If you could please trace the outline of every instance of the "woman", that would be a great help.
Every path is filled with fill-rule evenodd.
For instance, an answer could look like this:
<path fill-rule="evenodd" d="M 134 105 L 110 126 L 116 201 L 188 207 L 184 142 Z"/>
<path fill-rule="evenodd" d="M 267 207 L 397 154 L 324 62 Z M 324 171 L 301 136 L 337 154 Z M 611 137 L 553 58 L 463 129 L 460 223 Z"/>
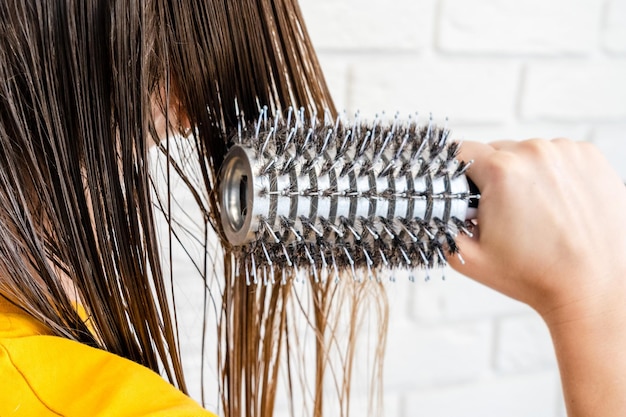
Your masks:
<path fill-rule="evenodd" d="M 120 360 L 126 358 L 164 375 L 183 393 L 186 388 L 154 227 L 146 153 L 149 145 L 191 125 L 202 158 L 200 164 L 209 196 L 226 144 L 225 135 L 236 123 L 235 100 L 241 110 L 252 116 L 261 101 L 277 109 L 296 103 L 312 109 L 333 108 L 316 60 L 301 23 L 299 11 L 293 1 L 135 1 L 7 0 L 0 5 L 0 196 L 0 277 L 3 383 L 0 415 L 16 412 L 39 414 L 119 414 L 145 411 L 196 415 L 198 407 L 148 375 L 147 370 Z M 224 373 L 225 412 L 236 416 L 240 410 L 228 388 L 229 374 L 235 383 L 242 380 L 231 366 L 251 367 L 230 361 Z M 274 402 L 272 395 L 264 395 L 261 401 L 246 400 L 249 414 Z M 213 200 L 206 219 L 214 220 L 217 211 Z"/>
<path fill-rule="evenodd" d="M 333 107 L 298 9 L 293 1 L 135 1 L 7 0 L 0 4 L 0 269 L 0 415 L 88 415 L 109 414 L 202 415 L 206 412 L 183 394 L 186 390 L 166 281 L 161 266 L 154 227 L 146 152 L 154 141 L 167 151 L 169 135 L 189 130 L 200 155 L 199 165 L 206 187 L 210 203 L 203 209 L 208 223 L 215 225 L 218 209 L 213 192 L 217 170 L 226 151 L 226 134 L 236 126 L 235 101 L 246 116 L 254 117 L 261 102 L 278 111 L 290 105 L 303 105 L 311 112 Z M 615 331 L 625 314 L 619 302 L 624 274 L 626 196 L 614 173 L 586 146 L 563 142 L 499 143 L 490 148 L 465 143 L 463 157 L 477 160 L 470 173 L 484 193 L 475 239 L 460 238 L 465 264 L 454 263 L 459 270 L 535 307 L 551 326 L 564 377 L 564 388 L 575 416 L 623 414 L 620 348 L 626 345 L 623 331 Z M 288 352 L 290 285 L 251 290 L 237 274 L 226 246 L 226 273 L 220 327 L 220 345 L 220 369 L 222 401 L 225 415 L 271 415 L 276 397 L 276 379 L 283 352 Z M 323 413 L 323 383 L 333 330 L 330 312 L 337 287 L 329 284 L 312 287 L 316 352 L 312 414 Z M 339 386 L 341 404 L 349 403 L 351 356 L 340 364 L 346 374 Z M 610 391 L 612 401 L 600 401 L 597 386 Z M 610 227 L 597 221 L 594 212 L 612 220 Z M 610 368 L 601 359 L 610 353 L 615 361 Z M 379 285 L 373 298 L 384 301 Z M 154 373 L 163 371 L 171 386 Z M 359 288 L 348 295 L 360 301 Z"/>

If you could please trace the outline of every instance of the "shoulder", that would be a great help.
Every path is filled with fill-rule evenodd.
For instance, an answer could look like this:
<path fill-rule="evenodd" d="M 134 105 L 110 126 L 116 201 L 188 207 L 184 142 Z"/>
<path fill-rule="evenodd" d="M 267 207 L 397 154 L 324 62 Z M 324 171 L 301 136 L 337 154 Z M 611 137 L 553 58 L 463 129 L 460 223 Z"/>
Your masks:
<path fill-rule="evenodd" d="M 96 416 L 113 415 L 117 416 L 132 415 L 169 416 L 213 416 L 195 402 L 148 368 L 114 354 L 63 338 L 49 335 L 33 333 L 32 325 L 18 317 L 7 316 L 6 312 L 0 312 L 0 320 L 11 324 L 10 332 L 0 332 L 0 394 L 0 415 L 65 415 L 69 416 L 90 415 Z"/>

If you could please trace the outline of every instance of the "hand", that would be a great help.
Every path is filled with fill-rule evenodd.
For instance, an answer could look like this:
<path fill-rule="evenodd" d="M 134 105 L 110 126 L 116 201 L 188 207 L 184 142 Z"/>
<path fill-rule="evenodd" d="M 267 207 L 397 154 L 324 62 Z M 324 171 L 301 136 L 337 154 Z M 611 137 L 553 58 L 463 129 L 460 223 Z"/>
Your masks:
<path fill-rule="evenodd" d="M 476 232 L 473 238 L 459 236 L 458 241 L 465 264 L 450 258 L 451 265 L 460 272 L 533 307 L 547 320 L 565 309 L 580 308 L 585 315 L 592 306 L 601 306 L 607 301 L 606 297 L 619 291 L 626 303 L 626 187 L 596 148 L 590 144 L 558 139 L 553 141 L 533 140 L 521 142 L 506 141 L 489 144 L 467 142 L 463 144 L 460 159 L 475 161 L 467 173 L 481 191 Z"/>
<path fill-rule="evenodd" d="M 465 263 L 451 256 L 450 262 L 457 270 L 505 294 L 527 303 L 540 313 L 549 327 L 559 364 L 566 406 L 570 417 L 588 416 L 619 417 L 626 415 L 626 251 L 626 187 L 593 145 L 560 139 L 551 141 L 500 142 L 491 144 L 467 143 L 463 145 L 461 159 L 476 161 L 467 173 L 482 191 L 475 237 L 459 236 L 458 242 Z"/>

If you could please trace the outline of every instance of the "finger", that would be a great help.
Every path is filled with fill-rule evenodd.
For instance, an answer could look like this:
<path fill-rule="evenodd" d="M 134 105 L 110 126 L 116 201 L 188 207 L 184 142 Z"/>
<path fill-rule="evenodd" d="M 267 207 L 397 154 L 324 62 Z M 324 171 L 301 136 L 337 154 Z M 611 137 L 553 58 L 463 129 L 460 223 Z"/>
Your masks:
<path fill-rule="evenodd" d="M 472 161 L 472 164 L 466 173 L 478 187 L 480 189 L 483 184 L 488 180 L 486 170 L 482 168 L 488 157 L 496 151 L 491 145 L 477 142 L 466 141 L 462 143 L 458 157 L 459 160 L 468 162 Z"/>
<path fill-rule="evenodd" d="M 479 142 L 469 141 L 465 141 L 461 143 L 461 144 L 458 156 L 459 160 L 467 161 L 480 159 L 485 156 L 495 151 L 495 149 L 489 144 Z"/>
<path fill-rule="evenodd" d="M 493 141 L 488 144 L 493 147 L 496 150 L 510 150 L 519 145 L 519 141 L 509 140 L 501 140 L 497 141 Z"/>
<path fill-rule="evenodd" d="M 449 265 L 458 272 L 471 278 L 479 280 L 484 274 L 484 252 L 481 250 L 480 241 L 476 234 L 471 237 L 467 235 L 461 234 L 456 237 L 456 243 L 459 248 L 459 253 L 455 256 L 449 256 L 448 261 Z"/>

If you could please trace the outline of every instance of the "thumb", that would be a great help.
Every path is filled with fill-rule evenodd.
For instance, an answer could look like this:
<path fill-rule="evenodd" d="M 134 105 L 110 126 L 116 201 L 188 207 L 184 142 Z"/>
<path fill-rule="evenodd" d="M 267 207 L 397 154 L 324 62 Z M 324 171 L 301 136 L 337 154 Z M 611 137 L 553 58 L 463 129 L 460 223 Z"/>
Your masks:
<path fill-rule="evenodd" d="M 483 254 L 481 250 L 480 243 L 479 229 L 477 225 L 472 231 L 472 235 L 459 234 L 455 240 L 459 250 L 458 256 L 451 256 L 448 258 L 448 262 L 451 267 L 458 272 L 473 279 L 478 279 L 478 271 L 484 272 Z"/>

